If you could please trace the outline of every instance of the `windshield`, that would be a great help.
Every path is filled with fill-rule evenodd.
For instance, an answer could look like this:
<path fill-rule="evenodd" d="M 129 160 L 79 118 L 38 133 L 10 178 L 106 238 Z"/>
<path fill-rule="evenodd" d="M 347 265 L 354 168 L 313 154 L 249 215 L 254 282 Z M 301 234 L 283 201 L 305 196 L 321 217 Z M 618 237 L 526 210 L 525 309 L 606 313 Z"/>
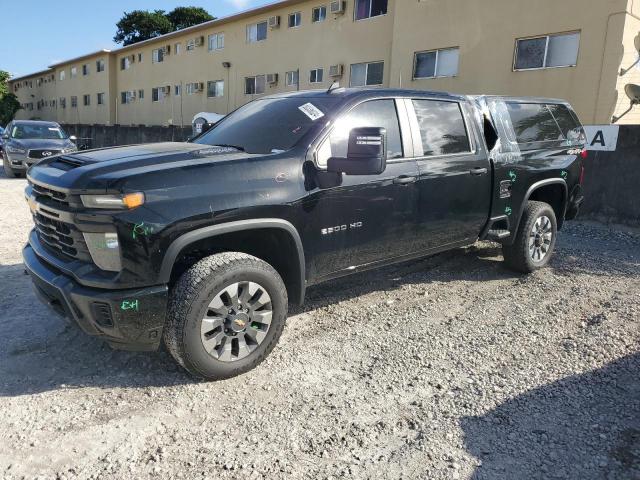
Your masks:
<path fill-rule="evenodd" d="M 48 125 L 26 124 L 19 124 L 13 126 L 11 133 L 11 138 L 16 139 L 66 139 L 67 135 L 60 127 Z"/>
<path fill-rule="evenodd" d="M 272 99 L 256 100 L 240 108 L 224 119 L 210 130 L 193 142 L 199 144 L 232 146 L 250 153 L 259 154 L 277 153 L 291 149 L 316 123 L 323 122 L 323 117 L 334 108 L 339 99 L 334 98 L 318 98 L 290 97 Z"/>

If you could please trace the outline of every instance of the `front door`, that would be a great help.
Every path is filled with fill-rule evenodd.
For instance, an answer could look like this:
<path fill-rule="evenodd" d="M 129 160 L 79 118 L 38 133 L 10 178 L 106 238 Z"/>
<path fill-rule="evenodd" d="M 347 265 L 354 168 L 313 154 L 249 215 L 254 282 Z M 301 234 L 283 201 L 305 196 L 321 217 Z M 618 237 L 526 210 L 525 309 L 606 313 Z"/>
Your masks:
<path fill-rule="evenodd" d="M 420 248 L 427 251 L 461 243 L 474 243 L 488 219 L 491 199 L 491 165 L 471 115 L 471 107 L 464 102 L 426 98 L 407 100 L 407 107 L 415 129 L 419 130 L 419 142 L 413 146 L 418 150 L 416 157 L 419 170 L 418 193 L 418 223 Z"/>
<path fill-rule="evenodd" d="M 304 229 L 305 243 L 311 249 L 310 262 L 307 266 L 310 280 L 315 281 L 341 275 L 372 264 L 409 253 L 415 232 L 417 164 L 407 151 L 408 123 L 402 131 L 395 99 L 369 100 L 358 105 L 337 120 L 329 136 L 318 148 L 317 161 L 319 168 L 323 168 L 329 156 L 346 157 L 349 131 L 357 127 L 382 127 L 386 129 L 388 158 L 386 170 L 381 175 L 343 176 L 342 185 L 316 189 L 304 200 L 305 217 L 309 220 Z"/>

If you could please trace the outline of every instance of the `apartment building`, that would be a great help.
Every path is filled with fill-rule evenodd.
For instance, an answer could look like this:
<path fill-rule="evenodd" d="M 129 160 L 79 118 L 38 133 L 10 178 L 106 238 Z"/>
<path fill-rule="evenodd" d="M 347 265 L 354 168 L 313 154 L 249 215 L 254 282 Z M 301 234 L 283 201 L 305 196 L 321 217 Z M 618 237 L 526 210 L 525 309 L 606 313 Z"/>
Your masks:
<path fill-rule="evenodd" d="M 51 66 L 46 70 L 10 81 L 23 107 L 17 118 L 39 118 L 67 123 L 141 125 L 189 124 L 194 115 L 202 110 L 224 114 L 262 95 L 301 89 L 327 88 L 336 80 L 343 86 L 396 87 L 457 92 L 539 96 L 567 98 L 586 124 L 606 123 L 630 105 L 623 88 L 627 83 L 640 83 L 639 55 L 633 41 L 640 35 L 640 7 L 631 0 L 536 0 L 343 0 L 285 0 L 111 51 L 103 50 Z M 640 123 L 640 108 L 623 118 L 620 123 Z"/>

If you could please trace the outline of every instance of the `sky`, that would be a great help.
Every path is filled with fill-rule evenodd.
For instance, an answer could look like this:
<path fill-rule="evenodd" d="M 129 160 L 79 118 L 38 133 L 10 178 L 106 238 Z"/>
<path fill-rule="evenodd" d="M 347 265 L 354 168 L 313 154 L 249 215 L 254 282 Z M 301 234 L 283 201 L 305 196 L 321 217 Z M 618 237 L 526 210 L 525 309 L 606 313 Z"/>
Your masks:
<path fill-rule="evenodd" d="M 7 70 L 14 76 L 20 76 L 42 70 L 51 64 L 102 49 L 113 49 L 119 46 L 112 41 L 116 31 L 116 24 L 124 12 L 138 9 L 147 10 L 161 9 L 169 12 L 177 6 L 196 6 L 205 8 L 212 16 L 220 17 L 274 2 L 273 0 L 71 0 L 0 0 L 0 70 Z"/>

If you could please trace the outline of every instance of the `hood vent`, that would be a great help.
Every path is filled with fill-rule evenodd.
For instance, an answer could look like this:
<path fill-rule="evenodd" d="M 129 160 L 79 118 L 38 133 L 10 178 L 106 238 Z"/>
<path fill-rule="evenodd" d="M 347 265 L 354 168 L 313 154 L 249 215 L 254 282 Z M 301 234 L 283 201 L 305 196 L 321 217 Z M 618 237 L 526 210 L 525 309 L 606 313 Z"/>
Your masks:
<path fill-rule="evenodd" d="M 66 171 L 85 165 L 84 161 L 68 157 L 61 156 L 56 158 L 55 160 L 51 162 L 50 166 L 56 168 Z"/>

